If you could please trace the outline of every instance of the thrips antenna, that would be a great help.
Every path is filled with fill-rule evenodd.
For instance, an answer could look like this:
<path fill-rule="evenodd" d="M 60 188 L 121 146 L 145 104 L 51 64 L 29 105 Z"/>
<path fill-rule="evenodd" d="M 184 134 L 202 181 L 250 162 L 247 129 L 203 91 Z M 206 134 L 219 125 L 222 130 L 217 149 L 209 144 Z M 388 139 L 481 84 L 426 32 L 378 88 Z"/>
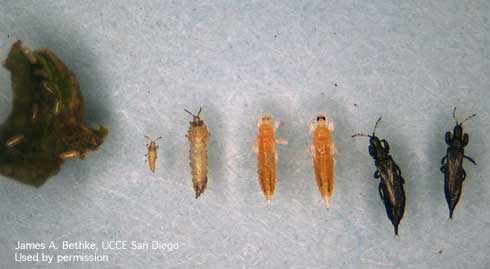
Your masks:
<path fill-rule="evenodd" d="M 357 133 L 351 136 L 354 138 L 355 137 L 367 137 L 371 138 L 371 137 L 375 136 L 375 132 L 377 128 L 380 121 L 381 121 L 382 117 L 379 117 L 377 121 L 376 122 L 373 132 L 373 134 L 372 135 L 368 135 L 363 133 Z"/>
<path fill-rule="evenodd" d="M 461 125 L 465 122 L 474 117 L 478 114 L 475 113 L 471 115 L 461 122 L 460 125 Z"/>
<path fill-rule="evenodd" d="M 382 117 L 379 117 L 377 121 L 376 122 L 375 126 L 373 130 L 373 135 L 371 136 L 375 136 L 375 132 L 377 128 L 380 121 L 381 121 Z"/>
<path fill-rule="evenodd" d="M 202 110 L 202 108 L 201 106 L 197 114 L 198 115 L 193 114 L 193 113 L 186 109 L 183 110 L 188 113 L 194 117 L 197 118 L 201 117 L 200 116 L 200 114 Z"/>
<path fill-rule="evenodd" d="M 156 141 L 160 139 L 162 139 L 162 137 L 161 136 L 157 138 L 154 140 L 153 140 L 149 137 L 145 135 L 145 138 L 147 138 L 147 140 L 152 141 Z"/>
<path fill-rule="evenodd" d="M 453 114 L 453 119 L 455 120 L 456 124 L 456 125 L 460 125 L 459 124 L 455 115 L 456 109 L 456 107 L 454 107 Z"/>
<path fill-rule="evenodd" d="M 453 111 L 453 117 L 456 122 L 457 123 L 455 124 L 460 126 L 465 122 L 476 116 L 477 114 L 475 113 L 469 116 L 465 119 L 462 121 L 458 123 L 458 121 L 455 114 L 456 110 L 456 106 Z"/>
<path fill-rule="evenodd" d="M 357 133 L 351 136 L 352 138 L 357 137 L 371 137 L 373 136 L 362 133 Z"/>

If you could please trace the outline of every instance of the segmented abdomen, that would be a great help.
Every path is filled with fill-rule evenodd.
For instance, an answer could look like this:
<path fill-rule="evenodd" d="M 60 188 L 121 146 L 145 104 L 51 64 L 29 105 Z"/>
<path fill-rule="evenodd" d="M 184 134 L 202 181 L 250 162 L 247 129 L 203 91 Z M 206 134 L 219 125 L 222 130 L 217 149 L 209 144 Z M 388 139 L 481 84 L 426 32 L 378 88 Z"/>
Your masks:
<path fill-rule="evenodd" d="M 329 198 L 333 195 L 334 189 L 334 175 L 335 167 L 333 152 L 334 152 L 333 147 L 334 147 L 330 131 L 326 130 L 317 130 L 314 134 L 313 140 L 314 154 L 313 164 L 314 168 L 315 176 L 318 188 L 323 198 Z M 317 127 L 320 128 L 327 128 L 325 127 Z"/>
<path fill-rule="evenodd" d="M 263 193 L 266 198 L 266 200 L 270 201 L 274 193 L 276 180 L 276 163 L 275 140 L 274 134 L 272 126 L 261 126 L 259 130 L 259 134 L 257 138 L 257 144 L 258 150 L 257 154 L 258 176 L 260 186 Z"/>
<path fill-rule="evenodd" d="M 193 186 L 196 192 L 196 198 L 203 193 L 206 188 L 207 184 L 208 163 L 207 152 L 207 148 L 208 132 L 206 126 L 200 126 L 198 127 L 192 127 L 189 131 L 188 137 L 190 144 L 189 156 L 192 178 L 193 182 Z"/>
<path fill-rule="evenodd" d="M 148 155 L 148 162 L 150 170 L 151 170 L 154 174 L 156 165 L 157 153 L 155 149 L 153 150 L 148 150 L 147 157 Z"/>
<path fill-rule="evenodd" d="M 323 154 L 319 156 L 317 155 L 314 161 L 314 165 L 315 175 L 318 187 L 322 197 L 329 197 L 329 198 L 333 195 L 334 187 L 334 162 L 332 154 Z"/>

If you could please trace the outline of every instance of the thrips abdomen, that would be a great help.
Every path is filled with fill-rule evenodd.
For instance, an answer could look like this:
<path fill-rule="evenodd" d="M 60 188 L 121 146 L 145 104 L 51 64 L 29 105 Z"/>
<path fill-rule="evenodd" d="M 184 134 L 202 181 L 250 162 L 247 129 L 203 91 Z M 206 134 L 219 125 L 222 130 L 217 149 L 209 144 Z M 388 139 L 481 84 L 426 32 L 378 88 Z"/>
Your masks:
<path fill-rule="evenodd" d="M 376 123 L 372 135 L 368 135 L 360 133 L 352 136 L 352 137 L 363 136 L 370 138 L 369 153 L 374 160 L 377 169 L 373 176 L 376 178 L 380 178 L 380 182 L 378 188 L 379 194 L 385 206 L 386 212 L 394 227 L 395 234 L 398 235 L 398 227 L 400 222 L 403 217 L 405 205 L 405 195 L 403 186 L 405 182 L 401 174 L 400 168 L 398 166 L 391 157 L 389 145 L 385 139 L 379 139 L 375 134 L 376 128 L 381 120 L 381 116 Z"/>
<path fill-rule="evenodd" d="M 471 158 L 464 154 L 464 148 L 468 143 L 468 134 L 463 132 L 462 123 L 477 115 L 473 114 L 461 122 L 459 124 L 455 116 L 456 106 L 453 111 L 453 118 L 455 119 L 456 123 L 452 133 L 448 131 L 445 135 L 445 140 L 448 146 L 446 155 L 442 158 L 441 163 L 442 165 L 440 169 L 442 173 L 444 173 L 445 178 L 444 185 L 445 196 L 449 209 L 449 215 L 451 219 L 455 208 L 460 198 L 462 191 L 462 186 L 466 176 L 466 173 L 462 166 L 464 157 L 476 165 L 476 162 Z"/>

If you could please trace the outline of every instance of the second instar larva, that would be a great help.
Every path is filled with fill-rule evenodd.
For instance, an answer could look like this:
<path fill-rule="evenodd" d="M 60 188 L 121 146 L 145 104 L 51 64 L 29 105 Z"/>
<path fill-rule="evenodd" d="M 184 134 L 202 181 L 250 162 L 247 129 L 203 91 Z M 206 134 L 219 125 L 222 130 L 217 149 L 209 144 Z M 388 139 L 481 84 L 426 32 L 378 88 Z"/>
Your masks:
<path fill-rule="evenodd" d="M 335 161 L 334 159 L 335 147 L 333 139 L 333 123 L 328 120 L 327 116 L 322 114 L 317 116 L 313 122 L 312 121 L 309 127 L 312 138 L 312 143 L 310 146 L 310 150 L 313 160 L 313 165 L 317 186 L 327 208 L 329 207 L 329 202 L 334 190 L 334 179 Z"/>
<path fill-rule="evenodd" d="M 186 135 L 190 144 L 189 155 L 190 164 L 192 176 L 193 186 L 195 191 L 195 195 L 196 199 L 204 192 L 207 186 L 208 179 L 207 175 L 208 171 L 208 162 L 207 151 L 208 139 L 210 134 L 205 123 L 200 117 L 200 115 L 202 108 L 200 108 L 198 113 L 195 115 L 189 111 L 185 110 L 188 113 L 193 116 L 193 120 L 190 122 L 190 126 L 187 134 Z"/>

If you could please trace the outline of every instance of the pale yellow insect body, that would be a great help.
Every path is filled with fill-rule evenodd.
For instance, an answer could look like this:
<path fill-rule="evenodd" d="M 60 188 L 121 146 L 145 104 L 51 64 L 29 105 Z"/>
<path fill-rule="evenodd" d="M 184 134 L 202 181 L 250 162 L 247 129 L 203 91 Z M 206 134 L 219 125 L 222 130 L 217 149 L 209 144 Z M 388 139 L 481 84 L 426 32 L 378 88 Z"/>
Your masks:
<path fill-rule="evenodd" d="M 146 155 L 150 171 L 153 173 L 155 172 L 156 166 L 157 155 L 157 151 L 159 147 L 160 146 L 156 145 L 156 141 L 162 138 L 163 137 L 158 137 L 158 138 L 154 140 L 150 139 L 148 136 L 144 136 L 150 141 L 150 143 L 146 145 L 147 149 L 147 153 Z"/>
<path fill-rule="evenodd" d="M 193 185 L 196 195 L 195 194 L 196 199 L 204 192 L 207 186 L 208 179 L 207 175 L 208 171 L 208 160 L 207 151 L 208 139 L 210 134 L 205 123 L 200 117 L 200 114 L 202 109 L 201 107 L 197 115 L 193 114 L 187 110 L 184 110 L 193 116 L 193 120 L 190 122 L 190 126 L 188 132 L 186 136 L 190 144 L 189 155 L 190 164 L 192 177 Z"/>

